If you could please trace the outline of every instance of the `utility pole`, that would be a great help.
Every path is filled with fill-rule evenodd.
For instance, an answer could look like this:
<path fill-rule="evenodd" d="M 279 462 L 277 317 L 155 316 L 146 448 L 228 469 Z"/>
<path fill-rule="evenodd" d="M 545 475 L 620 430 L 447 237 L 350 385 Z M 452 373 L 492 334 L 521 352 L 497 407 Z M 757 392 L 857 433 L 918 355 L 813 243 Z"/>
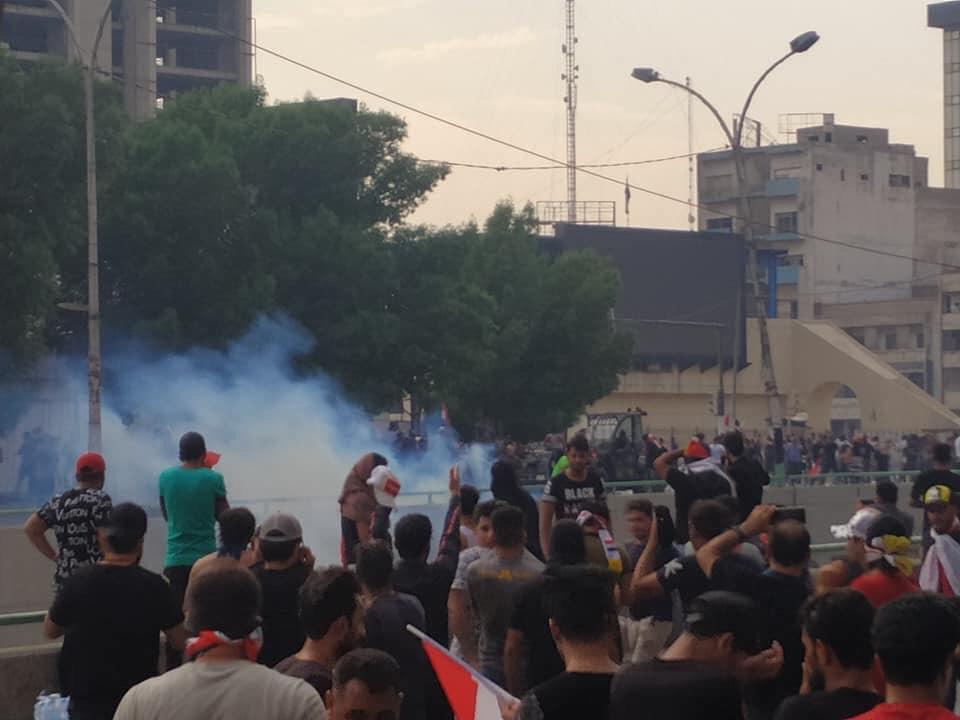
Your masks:
<path fill-rule="evenodd" d="M 696 219 L 693 212 L 695 206 L 694 199 L 695 161 L 693 147 L 693 95 L 688 92 L 692 87 L 692 79 L 687 75 L 685 84 L 688 89 L 687 117 L 688 121 L 688 222 L 690 231 L 696 230 Z"/>
<path fill-rule="evenodd" d="M 562 51 L 565 59 L 565 71 L 562 77 L 566 84 L 566 95 L 564 99 L 567 109 L 567 221 L 574 224 L 577 220 L 577 210 L 576 203 L 577 197 L 576 184 L 577 180 L 576 157 L 576 128 L 577 82 L 579 69 L 576 63 L 576 49 L 577 39 L 575 27 L 575 0 L 566 0 L 566 40 L 562 47 Z"/>
<path fill-rule="evenodd" d="M 98 49 L 103 36 L 106 22 L 111 16 L 112 0 L 106 0 L 94 44 L 90 51 L 84 70 L 86 185 L 88 246 L 88 297 L 85 309 L 88 317 L 88 450 L 98 452 L 102 450 L 101 395 L 101 325 L 99 287 L 98 208 L 95 133 L 94 90 Z M 84 51 L 79 42 L 75 26 L 58 0 L 47 0 L 61 17 L 78 53 L 80 63 L 84 62 Z"/>
<path fill-rule="evenodd" d="M 700 92 L 685 84 L 665 78 L 652 68 L 639 66 L 632 71 L 632 77 L 645 83 L 660 82 L 685 91 L 690 95 L 697 98 L 714 116 L 728 140 L 735 167 L 737 210 L 747 253 L 747 269 L 754 297 L 761 344 L 761 376 L 768 402 L 769 422 L 773 431 L 778 461 L 783 457 L 783 410 L 775 375 L 768 329 L 766 300 L 760 293 L 756 240 L 754 236 L 745 159 L 742 143 L 743 119 L 747 117 L 753 99 L 762 82 L 778 67 L 796 54 L 804 53 L 819 41 L 819 34 L 809 30 L 790 41 L 790 50 L 765 70 L 751 88 L 739 117 L 740 121 L 733 131 L 713 104 Z"/>

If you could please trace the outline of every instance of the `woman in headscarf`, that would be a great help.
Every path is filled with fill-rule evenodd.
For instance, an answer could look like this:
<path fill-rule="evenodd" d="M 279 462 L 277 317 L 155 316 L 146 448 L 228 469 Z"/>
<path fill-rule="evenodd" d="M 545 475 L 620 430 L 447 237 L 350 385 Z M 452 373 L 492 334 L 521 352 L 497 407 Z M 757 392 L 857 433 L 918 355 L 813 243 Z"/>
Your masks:
<path fill-rule="evenodd" d="M 375 467 L 388 465 L 387 458 L 377 453 L 367 453 L 356 462 L 346 477 L 339 500 L 341 520 L 341 564 L 346 567 L 355 561 L 355 550 L 358 545 L 366 543 L 379 534 L 374 529 L 381 530 L 380 526 L 383 522 L 389 527 L 389 508 L 384 508 L 382 513 L 378 513 L 378 506 L 373 489 L 367 482 Z M 378 523 L 373 522 L 376 514 Z"/>
<path fill-rule="evenodd" d="M 520 509 L 524 513 L 526 536 L 526 548 L 539 560 L 543 561 L 543 552 L 540 545 L 538 508 L 531 495 L 520 486 L 515 467 L 507 461 L 499 460 L 492 465 L 491 472 L 491 492 L 496 500 L 500 500 Z"/>

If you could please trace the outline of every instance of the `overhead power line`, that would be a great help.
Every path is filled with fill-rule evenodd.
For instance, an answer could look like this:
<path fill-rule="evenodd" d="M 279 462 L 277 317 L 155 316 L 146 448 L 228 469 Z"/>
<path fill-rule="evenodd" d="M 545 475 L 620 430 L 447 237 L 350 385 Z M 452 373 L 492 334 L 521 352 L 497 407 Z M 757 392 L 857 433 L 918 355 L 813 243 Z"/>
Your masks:
<path fill-rule="evenodd" d="M 569 168 L 569 164 L 564 161 L 444 117 L 363 86 L 262 45 L 219 27 L 214 27 L 220 34 L 287 63 L 360 93 L 465 133 L 545 161 L 559 168 Z M 776 231 L 776 226 L 765 223 L 760 223 L 680 198 L 600 173 L 593 169 L 581 166 L 575 170 L 588 176 L 674 203 L 706 211 L 716 215 L 747 223 L 755 227 Z M 960 271 L 960 265 L 919 258 L 912 255 L 888 251 L 812 234 L 797 232 L 795 236 L 871 254 L 921 263 L 927 265 Z"/>
<path fill-rule="evenodd" d="M 499 172 L 508 171 L 531 171 L 564 170 L 566 165 L 539 165 L 519 166 L 497 165 L 441 160 L 418 159 L 423 164 L 443 165 L 472 169 L 490 170 Z M 708 150 L 641 160 L 586 164 L 578 164 L 578 168 L 632 167 L 690 158 L 704 152 L 712 152 L 726 148 L 716 148 Z"/>

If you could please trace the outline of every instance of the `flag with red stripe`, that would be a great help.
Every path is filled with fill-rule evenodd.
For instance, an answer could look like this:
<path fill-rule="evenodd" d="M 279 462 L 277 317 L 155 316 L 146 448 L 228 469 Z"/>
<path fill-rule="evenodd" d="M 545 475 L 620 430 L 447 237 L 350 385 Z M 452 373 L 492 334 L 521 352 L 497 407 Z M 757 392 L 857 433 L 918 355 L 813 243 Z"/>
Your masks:
<path fill-rule="evenodd" d="M 420 639 L 424 650 L 443 689 L 453 713 L 455 720 L 501 720 L 500 701 L 508 702 L 516 700 L 510 694 L 484 677 L 464 662 L 450 654 L 448 650 L 413 626 L 408 625 L 406 629 Z"/>

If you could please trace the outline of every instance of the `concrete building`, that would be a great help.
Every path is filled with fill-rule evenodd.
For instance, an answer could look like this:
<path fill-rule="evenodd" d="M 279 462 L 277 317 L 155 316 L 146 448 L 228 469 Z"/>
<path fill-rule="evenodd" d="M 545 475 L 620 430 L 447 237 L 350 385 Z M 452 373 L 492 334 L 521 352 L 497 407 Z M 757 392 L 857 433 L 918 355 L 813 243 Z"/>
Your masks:
<path fill-rule="evenodd" d="M 251 0 L 140 0 L 113 0 L 108 30 L 104 35 L 98 52 L 97 65 L 99 72 L 123 84 L 125 107 L 132 118 L 143 119 L 151 117 L 164 101 L 183 91 L 225 83 L 249 86 L 253 81 L 252 15 Z M 77 52 L 59 14 L 46 0 L 15 0 L 7 2 L 0 30 L 0 41 L 14 57 L 27 62 L 52 57 L 77 59 Z M 61 4 L 70 18 L 85 54 L 93 47 L 104 3 L 91 0 L 62 0 Z"/>
<path fill-rule="evenodd" d="M 960 188 L 960 1 L 955 0 L 928 5 L 928 26 L 943 29 L 943 52 L 944 139 L 944 164 L 945 172 L 944 185 L 948 188 Z"/>
<path fill-rule="evenodd" d="M 798 130 L 795 143 L 746 148 L 747 191 L 751 200 L 751 217 L 760 246 L 777 254 L 776 267 L 765 269 L 765 279 L 777 301 L 770 305 L 769 315 L 806 320 L 816 319 L 818 304 L 900 300 L 910 298 L 915 266 L 909 259 L 866 253 L 844 245 L 867 246 L 909 258 L 914 253 L 917 192 L 927 185 L 927 159 L 917 156 L 912 145 L 890 144 L 888 130 L 834 124 L 833 115 L 824 115 L 822 125 Z M 730 230 L 732 215 L 737 215 L 734 165 L 731 151 L 698 155 L 698 204 L 709 209 L 700 213 L 699 221 L 701 229 Z"/>

